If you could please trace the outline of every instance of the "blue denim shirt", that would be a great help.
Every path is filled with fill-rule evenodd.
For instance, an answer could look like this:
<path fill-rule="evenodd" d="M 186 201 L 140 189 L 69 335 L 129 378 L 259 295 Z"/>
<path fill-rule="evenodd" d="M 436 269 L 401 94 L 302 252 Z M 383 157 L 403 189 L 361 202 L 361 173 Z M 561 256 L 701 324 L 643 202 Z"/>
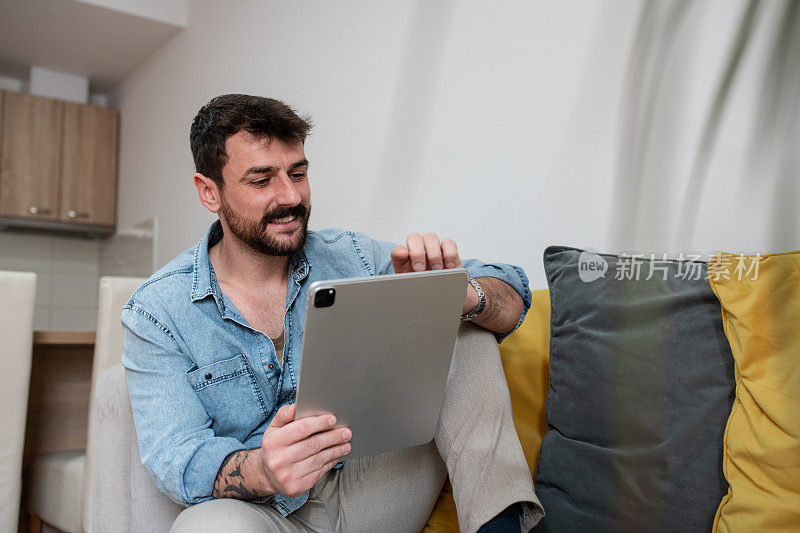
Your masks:
<path fill-rule="evenodd" d="M 122 312 L 124 339 L 122 359 L 127 379 L 142 461 L 160 490 L 173 500 L 187 506 L 211 499 L 215 478 L 225 457 L 236 450 L 261 447 L 262 434 L 280 406 L 294 402 L 297 388 L 307 289 L 313 281 L 393 273 L 390 255 L 393 244 L 372 240 L 364 234 L 335 229 L 309 232 L 304 249 L 290 258 L 286 305 L 284 317 L 285 339 L 282 367 L 278 363 L 271 338 L 252 328 L 219 287 L 207 250 L 223 236 L 218 220 L 196 246 L 182 253 L 136 290 Z M 532 300 L 525 271 L 515 266 L 468 260 L 463 263 L 473 277 L 488 276 L 499 278 L 515 288 L 522 295 L 526 313 Z M 285 516 L 304 504 L 308 494 L 292 498 L 278 494 L 267 500 Z"/>

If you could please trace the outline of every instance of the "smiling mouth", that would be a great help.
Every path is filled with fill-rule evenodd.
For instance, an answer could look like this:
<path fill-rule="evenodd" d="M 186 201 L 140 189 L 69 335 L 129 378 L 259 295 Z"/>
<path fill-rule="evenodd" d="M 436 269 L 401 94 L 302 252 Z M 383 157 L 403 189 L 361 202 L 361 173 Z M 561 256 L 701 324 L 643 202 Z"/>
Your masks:
<path fill-rule="evenodd" d="M 269 223 L 274 224 L 286 224 L 291 222 L 298 218 L 295 214 L 291 216 L 283 217 L 284 218 L 271 219 L 270 218 Z"/>
<path fill-rule="evenodd" d="M 296 227 L 304 225 L 307 219 L 310 208 L 302 204 L 299 204 L 289 208 L 276 208 L 271 212 L 265 213 L 261 221 L 261 226 L 265 231 L 268 226 L 273 226 L 273 229 L 280 231 L 287 231 L 296 229 Z"/>

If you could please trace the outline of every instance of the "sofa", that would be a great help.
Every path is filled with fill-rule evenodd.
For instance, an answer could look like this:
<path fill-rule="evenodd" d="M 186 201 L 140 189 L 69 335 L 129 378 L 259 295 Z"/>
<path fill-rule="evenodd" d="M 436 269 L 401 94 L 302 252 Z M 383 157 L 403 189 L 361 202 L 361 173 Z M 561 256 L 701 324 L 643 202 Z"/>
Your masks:
<path fill-rule="evenodd" d="M 534 291 L 534 305 L 524 324 L 500 346 L 510 391 L 516 426 L 535 480 L 536 491 L 546 512 L 535 531 L 781 531 L 800 531 L 800 252 L 749 255 L 718 252 L 705 262 L 696 257 L 669 259 L 663 254 L 605 254 L 562 246 L 547 247 L 543 258 L 548 291 Z M 431 530 L 452 530 L 452 504 L 444 493 L 429 523 Z"/>
<path fill-rule="evenodd" d="M 800 252 L 751 256 L 716 254 L 709 263 L 602 254 L 566 247 L 549 247 L 544 255 L 548 289 L 533 291 L 533 305 L 521 327 L 501 343 L 500 352 L 510 392 L 515 425 L 546 513 L 536 531 L 678 531 L 800 531 L 800 327 Z M 100 375 L 96 387 L 93 440 L 97 464 L 93 486 L 93 530 L 98 531 L 167 531 L 181 508 L 159 493 L 140 463 L 123 369 L 118 365 Z M 426 526 L 428 532 L 458 531 L 451 489 L 447 482 Z"/>

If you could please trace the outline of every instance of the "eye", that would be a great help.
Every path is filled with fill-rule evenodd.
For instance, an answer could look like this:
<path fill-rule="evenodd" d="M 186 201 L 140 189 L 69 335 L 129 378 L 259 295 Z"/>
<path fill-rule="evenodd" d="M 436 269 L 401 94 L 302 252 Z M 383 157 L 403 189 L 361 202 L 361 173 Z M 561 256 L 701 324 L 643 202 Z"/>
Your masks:
<path fill-rule="evenodd" d="M 306 177 L 306 173 L 307 172 L 303 171 L 302 172 L 298 172 L 292 173 L 292 179 L 296 181 L 301 181 Z"/>
<path fill-rule="evenodd" d="M 250 183 L 253 185 L 258 186 L 262 186 L 267 184 L 270 182 L 270 178 L 260 178 L 262 179 L 255 180 Z"/>

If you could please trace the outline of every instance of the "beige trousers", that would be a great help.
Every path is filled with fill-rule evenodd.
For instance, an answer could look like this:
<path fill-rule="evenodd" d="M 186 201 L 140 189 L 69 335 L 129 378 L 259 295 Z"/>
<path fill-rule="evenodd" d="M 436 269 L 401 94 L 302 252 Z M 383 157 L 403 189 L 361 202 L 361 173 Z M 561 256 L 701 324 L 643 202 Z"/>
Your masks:
<path fill-rule="evenodd" d="M 254 532 L 290 531 L 295 532 L 418 532 L 423 528 L 436 501 L 446 476 L 450 475 L 461 532 L 471 533 L 513 503 L 521 502 L 523 511 L 520 517 L 521 531 L 529 531 L 543 515 L 513 422 L 509 394 L 496 342 L 491 334 L 471 324 L 463 324 L 459 332 L 434 443 L 346 462 L 341 469 L 331 471 L 310 490 L 308 502 L 285 518 L 271 506 L 229 499 L 208 501 L 188 508 L 180 514 L 170 531 L 189 533 L 227 531 Z"/>

